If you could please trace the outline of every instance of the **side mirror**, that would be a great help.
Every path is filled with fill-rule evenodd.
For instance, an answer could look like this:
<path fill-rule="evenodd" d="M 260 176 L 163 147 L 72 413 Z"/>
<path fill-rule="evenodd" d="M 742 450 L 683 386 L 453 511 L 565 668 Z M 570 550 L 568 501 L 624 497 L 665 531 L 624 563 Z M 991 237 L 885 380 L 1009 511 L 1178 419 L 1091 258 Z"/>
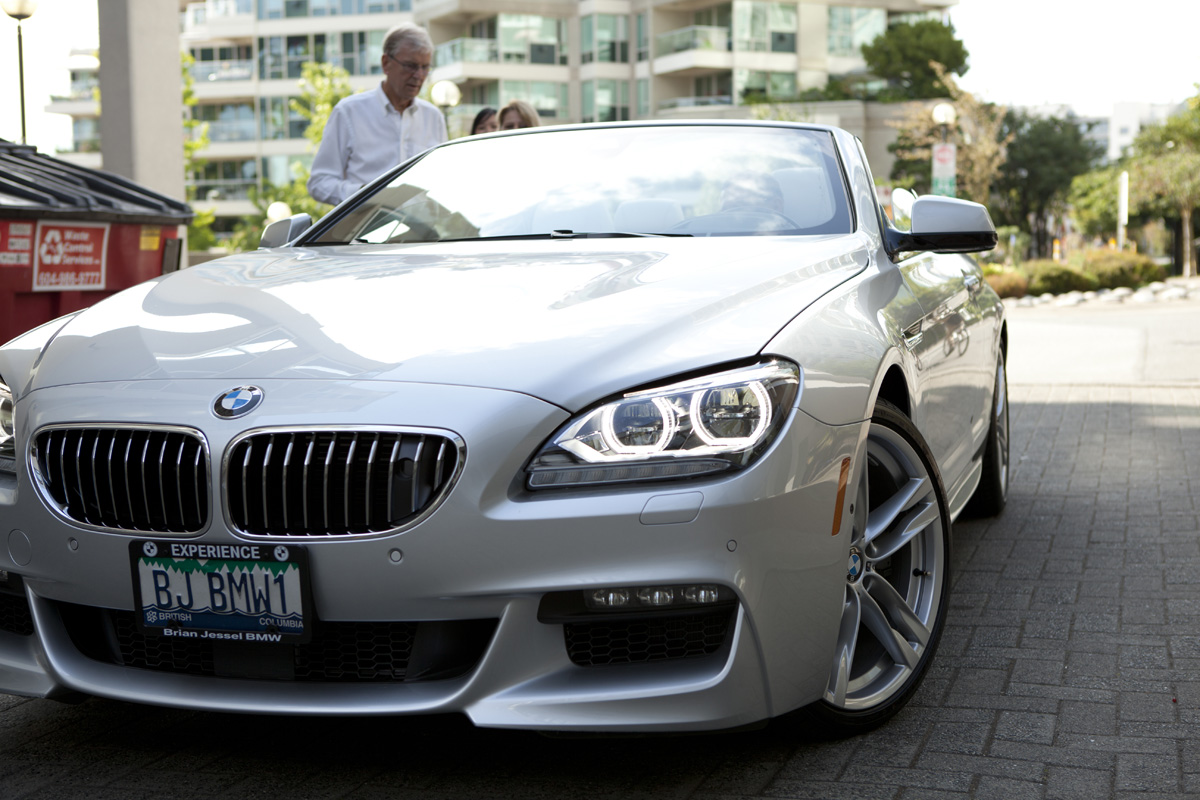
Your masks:
<path fill-rule="evenodd" d="M 275 221 L 264 229 L 260 242 L 259 249 L 267 249 L 281 246 L 295 239 L 312 225 L 312 217 L 306 213 L 300 213 L 285 219 Z"/>
<path fill-rule="evenodd" d="M 989 251 L 997 245 L 998 236 L 985 206 L 973 202 L 938 196 L 923 196 L 914 201 L 911 212 L 911 230 L 907 232 L 892 229 L 886 230 L 887 249 L 892 256 L 905 251 L 930 251 L 940 253 L 961 253 Z"/>

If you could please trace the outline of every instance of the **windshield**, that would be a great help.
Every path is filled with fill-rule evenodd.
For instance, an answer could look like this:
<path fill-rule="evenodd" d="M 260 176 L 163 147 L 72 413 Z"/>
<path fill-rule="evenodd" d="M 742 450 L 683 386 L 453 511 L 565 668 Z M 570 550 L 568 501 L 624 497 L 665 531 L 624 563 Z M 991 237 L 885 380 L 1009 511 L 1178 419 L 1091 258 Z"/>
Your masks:
<path fill-rule="evenodd" d="M 595 235 L 801 235 L 847 233 L 852 230 L 851 216 L 831 133 L 797 128 L 716 125 L 706 126 L 585 128 L 463 140 L 433 151 L 349 211 L 309 244 L 383 243 Z"/>

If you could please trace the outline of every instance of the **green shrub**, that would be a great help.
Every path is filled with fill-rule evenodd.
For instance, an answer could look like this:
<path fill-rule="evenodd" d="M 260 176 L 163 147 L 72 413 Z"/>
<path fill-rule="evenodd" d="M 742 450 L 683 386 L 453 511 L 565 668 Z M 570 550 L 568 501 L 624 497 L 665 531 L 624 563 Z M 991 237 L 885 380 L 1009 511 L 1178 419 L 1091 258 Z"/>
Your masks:
<path fill-rule="evenodd" d="M 1085 252 L 1080 262 L 1080 269 L 1095 278 L 1098 288 L 1114 288 L 1123 287 L 1136 288 L 1156 281 L 1165 280 L 1166 271 L 1145 254 L 1124 252 L 1113 250 L 1091 250 Z"/>
<path fill-rule="evenodd" d="M 1019 298 L 1025 296 L 1028 290 L 1029 280 L 1021 271 L 1014 269 L 1002 269 L 986 268 L 984 272 L 985 280 L 1001 298 L 1012 297 Z"/>
<path fill-rule="evenodd" d="M 1072 291 L 1087 291 L 1097 289 L 1098 281 L 1094 276 L 1072 268 L 1064 264 L 1050 260 L 1032 260 L 1024 263 L 1020 269 L 1028 278 L 1028 293 L 1035 295 L 1040 295 L 1045 293 L 1060 294 Z"/>

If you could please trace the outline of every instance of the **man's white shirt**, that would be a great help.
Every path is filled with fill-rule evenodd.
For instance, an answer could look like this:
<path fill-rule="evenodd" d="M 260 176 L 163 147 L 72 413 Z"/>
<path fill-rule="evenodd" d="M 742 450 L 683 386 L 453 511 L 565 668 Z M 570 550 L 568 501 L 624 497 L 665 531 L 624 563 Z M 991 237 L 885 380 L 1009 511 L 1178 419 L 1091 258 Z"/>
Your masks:
<path fill-rule="evenodd" d="M 396 111 L 380 85 L 371 90 L 344 98 L 333 109 L 324 130 L 322 140 L 313 161 L 308 187 L 309 193 L 319 201 L 332 204 L 338 203 L 381 174 L 403 161 L 447 140 L 445 119 L 440 109 L 417 97 L 403 112 Z"/>

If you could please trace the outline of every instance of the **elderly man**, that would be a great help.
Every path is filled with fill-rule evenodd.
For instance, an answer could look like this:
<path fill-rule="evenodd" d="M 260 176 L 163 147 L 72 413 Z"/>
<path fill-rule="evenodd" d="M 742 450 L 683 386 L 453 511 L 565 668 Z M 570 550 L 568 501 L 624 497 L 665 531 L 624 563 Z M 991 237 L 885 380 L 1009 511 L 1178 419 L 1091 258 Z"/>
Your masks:
<path fill-rule="evenodd" d="M 335 205 L 393 166 L 447 139 L 445 119 L 435 106 L 417 97 L 431 68 L 433 45 L 428 33 L 417 25 L 406 23 L 392 28 L 386 35 L 383 45 L 382 66 L 384 78 L 376 89 L 344 98 L 335 106 L 328 119 L 307 186 L 312 198 Z"/>

